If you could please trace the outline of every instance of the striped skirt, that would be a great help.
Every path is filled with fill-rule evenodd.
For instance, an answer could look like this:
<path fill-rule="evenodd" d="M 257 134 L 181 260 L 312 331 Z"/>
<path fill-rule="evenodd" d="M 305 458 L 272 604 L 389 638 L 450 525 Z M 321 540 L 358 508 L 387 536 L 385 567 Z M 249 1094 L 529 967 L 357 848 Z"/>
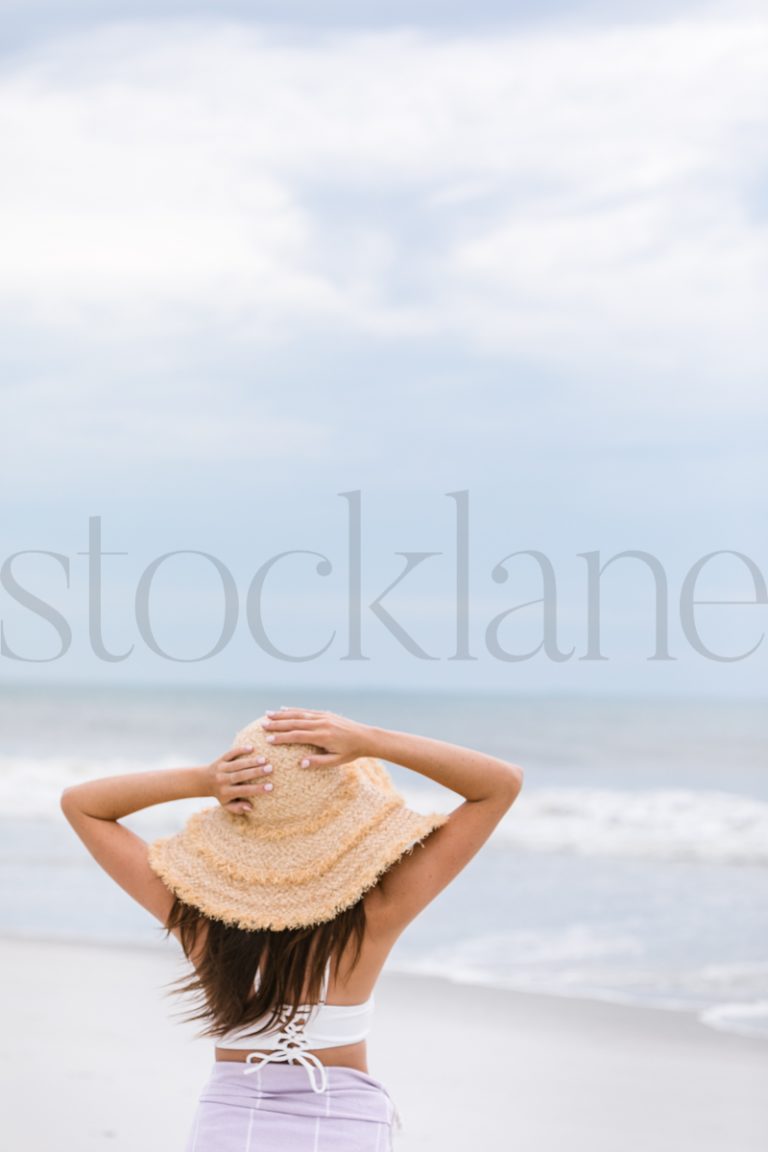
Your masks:
<path fill-rule="evenodd" d="M 393 1148 L 393 1129 L 401 1125 L 396 1108 L 384 1085 L 366 1073 L 347 1067 L 327 1066 L 327 1088 L 320 1093 L 313 1090 L 305 1068 L 298 1064 L 268 1063 L 249 1075 L 244 1075 L 245 1064 L 237 1061 L 214 1061 L 210 1075 L 201 1092 L 184 1152 L 387 1152 Z"/>

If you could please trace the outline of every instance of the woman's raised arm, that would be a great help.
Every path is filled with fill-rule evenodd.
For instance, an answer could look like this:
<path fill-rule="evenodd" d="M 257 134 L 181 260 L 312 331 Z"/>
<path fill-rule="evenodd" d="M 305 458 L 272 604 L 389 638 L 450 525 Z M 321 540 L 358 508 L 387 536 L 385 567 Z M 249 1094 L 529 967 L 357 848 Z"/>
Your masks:
<path fill-rule="evenodd" d="M 273 741 L 280 743 L 300 742 L 316 745 L 325 751 L 307 757 L 308 770 L 322 770 L 322 765 L 347 762 L 358 757 L 370 756 L 401 765 L 463 796 L 465 801 L 450 813 L 448 820 L 387 871 L 365 903 L 380 931 L 392 939 L 459 874 L 484 844 L 517 797 L 523 785 L 523 771 L 520 766 L 470 748 L 418 735 L 365 725 L 331 713 L 285 708 L 268 714 L 264 726 Z"/>
<path fill-rule="evenodd" d="M 254 797 L 268 789 L 269 775 L 264 776 L 264 757 L 255 755 L 250 748 L 233 748 L 211 764 L 203 767 L 168 769 L 118 775 L 90 780 L 64 789 L 60 798 L 61 810 L 77 835 L 102 869 L 126 892 L 165 926 L 174 895 L 151 869 L 148 860 L 148 846 L 144 839 L 119 822 L 120 818 L 154 805 L 196 797 L 213 797 L 236 813 L 251 805 Z"/>

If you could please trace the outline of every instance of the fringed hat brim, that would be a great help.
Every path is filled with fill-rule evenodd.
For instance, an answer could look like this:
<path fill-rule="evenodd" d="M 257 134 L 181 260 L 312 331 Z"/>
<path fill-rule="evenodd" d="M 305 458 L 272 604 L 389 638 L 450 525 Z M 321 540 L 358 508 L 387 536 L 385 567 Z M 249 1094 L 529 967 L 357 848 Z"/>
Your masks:
<path fill-rule="evenodd" d="M 210 918 L 246 929 L 282 930 L 316 925 L 334 919 L 340 912 L 356 903 L 393 864 L 449 819 L 446 813 L 423 815 L 408 809 L 396 792 L 382 797 L 382 804 L 362 822 L 358 817 L 355 837 L 344 839 L 337 828 L 332 842 L 328 840 L 328 826 L 322 829 L 326 852 L 316 854 L 312 866 L 313 833 L 299 837 L 290 843 L 259 840 L 258 832 L 220 806 L 203 810 L 191 817 L 184 833 L 158 840 L 149 846 L 149 862 L 154 871 L 181 900 L 195 907 Z M 250 840 L 247 864 L 243 863 L 243 852 L 228 855 L 222 848 L 230 833 L 242 838 L 241 848 Z"/>

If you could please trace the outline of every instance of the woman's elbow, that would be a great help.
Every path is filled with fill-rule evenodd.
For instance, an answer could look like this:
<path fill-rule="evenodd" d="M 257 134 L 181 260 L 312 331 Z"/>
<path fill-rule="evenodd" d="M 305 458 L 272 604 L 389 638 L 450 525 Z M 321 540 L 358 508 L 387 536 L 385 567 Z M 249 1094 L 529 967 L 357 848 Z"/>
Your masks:
<path fill-rule="evenodd" d="M 510 803 L 514 802 L 522 789 L 524 780 L 524 772 L 521 766 L 514 764 L 508 764 L 508 780 L 510 799 Z"/>
<path fill-rule="evenodd" d="M 510 807 L 518 796 L 522 788 L 524 775 L 523 770 L 519 765 L 497 759 L 495 759 L 491 770 L 483 780 L 483 791 L 475 797 L 466 796 L 468 800 L 491 802 L 497 806 Z"/>
<path fill-rule="evenodd" d="M 77 785 L 70 785 L 61 792 L 59 799 L 60 810 L 67 815 L 76 807 L 75 800 Z"/>

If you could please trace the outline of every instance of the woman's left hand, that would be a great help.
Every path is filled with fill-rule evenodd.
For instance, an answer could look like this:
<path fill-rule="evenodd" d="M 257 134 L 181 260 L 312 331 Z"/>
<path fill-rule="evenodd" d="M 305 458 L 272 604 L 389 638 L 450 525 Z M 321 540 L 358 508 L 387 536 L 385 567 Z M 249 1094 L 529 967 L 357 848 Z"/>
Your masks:
<path fill-rule="evenodd" d="M 272 783 L 269 777 L 272 770 L 265 756 L 254 752 L 251 744 L 231 749 L 209 765 L 205 770 L 210 795 L 216 798 L 222 806 L 233 813 L 240 814 L 251 811 L 253 806 L 253 799 L 272 790 Z"/>

